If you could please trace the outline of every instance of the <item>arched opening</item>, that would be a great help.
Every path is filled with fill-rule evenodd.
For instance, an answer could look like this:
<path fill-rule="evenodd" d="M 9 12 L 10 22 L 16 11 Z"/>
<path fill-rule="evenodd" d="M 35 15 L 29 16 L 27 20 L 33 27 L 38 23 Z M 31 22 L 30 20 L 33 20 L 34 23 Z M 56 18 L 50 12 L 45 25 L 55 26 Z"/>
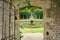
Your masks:
<path fill-rule="evenodd" d="M 43 31 L 44 31 L 44 24 L 43 24 L 43 8 L 42 7 L 37 7 L 37 6 L 26 6 L 26 7 L 20 8 L 20 11 L 19 11 L 19 18 L 21 19 L 19 21 L 20 22 L 20 26 L 19 27 L 20 27 L 20 35 L 22 33 L 22 34 L 20 38 L 21 38 L 21 40 L 26 40 L 26 39 L 24 39 L 24 36 L 26 38 L 25 36 L 27 36 L 28 35 L 28 37 L 30 37 L 29 35 L 31 34 L 31 38 L 34 37 L 33 40 L 36 40 L 39 39 L 39 40 L 41 39 L 41 40 L 43 40 Z M 34 39 L 35 37 L 38 37 L 38 38 Z M 33 33 L 35 36 L 33 36 Z M 41 38 L 39 38 L 40 36 Z M 29 39 L 30 40 L 30 38 Z M 39 35 L 39 36 L 38 36 Z M 21 37 L 22 37 L 22 38 Z M 31 40 L 32 40 L 32 39 Z"/>

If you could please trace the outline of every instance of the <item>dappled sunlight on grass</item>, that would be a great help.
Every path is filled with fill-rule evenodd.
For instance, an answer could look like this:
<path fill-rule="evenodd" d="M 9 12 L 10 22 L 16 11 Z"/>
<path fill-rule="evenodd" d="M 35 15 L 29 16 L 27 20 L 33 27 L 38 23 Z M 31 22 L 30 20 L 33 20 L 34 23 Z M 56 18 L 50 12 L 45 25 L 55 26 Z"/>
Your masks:
<path fill-rule="evenodd" d="M 24 33 L 43 33 L 43 30 L 45 29 L 41 28 L 20 28 L 20 31 Z"/>

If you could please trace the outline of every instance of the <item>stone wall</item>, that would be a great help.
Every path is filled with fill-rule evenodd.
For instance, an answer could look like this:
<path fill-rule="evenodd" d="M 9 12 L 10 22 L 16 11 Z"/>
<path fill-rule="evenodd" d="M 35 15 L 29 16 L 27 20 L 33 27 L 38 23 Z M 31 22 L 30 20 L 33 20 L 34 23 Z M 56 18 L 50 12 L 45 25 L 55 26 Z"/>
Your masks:
<path fill-rule="evenodd" d="M 31 6 L 35 6 L 45 8 L 50 8 L 50 0 L 30 0 L 30 2 Z M 21 3 L 19 6 L 19 8 L 25 7 L 29 5 L 22 3 L 25 2 L 27 1 L 25 0 L 21 0 L 19 1 L 18 2 L 19 3 Z M 16 3 L 14 4 L 17 4 L 17 2 Z"/>
<path fill-rule="evenodd" d="M 16 20 L 18 20 L 17 14 L 18 16 L 18 11 L 16 7 L 9 3 L 9 0 L 4 1 L 6 0 L 3 1 L 0 1 L 0 40 L 6 40 L 4 39 L 9 40 L 9 39 L 12 40 L 18 40 L 19 39 L 17 35 L 19 34 L 18 28 L 18 21 Z M 17 22 L 16 22 L 16 21 L 17 21 Z"/>
<path fill-rule="evenodd" d="M 48 15 L 46 13 L 47 17 L 46 15 L 47 19 L 46 17 L 45 22 L 44 33 L 45 37 L 44 35 L 44 40 L 60 40 L 60 8 L 54 8 L 54 10 L 50 10 L 51 14 L 50 12 Z"/>
<path fill-rule="evenodd" d="M 56 7 L 56 1 L 54 2 L 55 1 L 50 1 L 52 2 L 51 7 L 50 9 L 46 9 L 45 20 L 43 21 L 45 21 L 44 34 L 44 40 L 60 40 L 60 7 Z"/>

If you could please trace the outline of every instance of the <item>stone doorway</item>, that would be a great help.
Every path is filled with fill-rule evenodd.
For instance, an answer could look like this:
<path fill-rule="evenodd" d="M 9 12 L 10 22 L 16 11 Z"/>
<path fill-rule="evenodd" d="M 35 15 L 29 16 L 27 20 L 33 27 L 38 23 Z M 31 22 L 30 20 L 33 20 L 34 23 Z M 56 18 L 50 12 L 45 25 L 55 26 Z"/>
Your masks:
<path fill-rule="evenodd" d="M 44 24 L 43 24 L 43 21 L 44 19 L 43 19 L 43 9 L 41 7 L 36 7 L 36 6 L 27 6 L 27 7 L 24 7 L 20 9 L 19 13 L 20 12 L 19 15 L 21 16 L 19 17 L 20 19 L 19 19 L 20 25 L 19 28 L 20 28 L 21 40 L 43 40 Z M 23 10 L 25 10 L 24 12 Z M 27 14 L 28 13 L 28 15 Z M 28 15 L 30 15 L 28 16 Z M 35 9 L 34 8 L 35 8 Z M 27 11 L 26 10 L 27 10 Z M 29 12 L 28 12 L 29 11 Z M 22 16 L 21 15 L 22 15 Z M 22 32 L 22 33 L 21 33 Z"/>
<path fill-rule="evenodd" d="M 35 0 L 33 1 L 31 0 L 30 3 L 32 6 L 42 7 L 43 9 L 43 13 L 44 19 L 45 21 L 46 16 L 50 14 L 45 14 L 49 11 L 46 11 L 50 9 L 50 4 L 49 6 L 50 2 L 51 1 L 45 2 L 47 1 L 39 1 L 39 2 Z M 21 4 L 23 5 L 20 4 L 19 8 L 25 7 L 29 5 Z M 44 32 L 45 34 L 45 26 L 44 28 Z M 49 34 L 49 32 L 46 33 Z M 42 35 L 46 36 L 44 34 Z M 43 3 L 42 5 L 40 4 Z M 44 3 L 45 3 L 45 4 L 44 5 Z M 44 21 L 44 23 L 45 23 L 45 22 Z M 32 39 L 31 38 L 31 40 L 32 40 Z M 40 40 L 40 39 L 39 38 L 39 40 Z M 43 40 L 44 40 L 44 39 L 43 38 Z"/>

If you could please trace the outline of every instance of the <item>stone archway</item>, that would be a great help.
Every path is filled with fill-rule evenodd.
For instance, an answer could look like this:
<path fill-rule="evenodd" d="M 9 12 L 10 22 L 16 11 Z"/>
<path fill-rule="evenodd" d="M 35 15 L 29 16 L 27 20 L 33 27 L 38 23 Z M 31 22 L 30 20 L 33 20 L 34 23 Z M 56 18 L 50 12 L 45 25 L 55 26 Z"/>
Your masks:
<path fill-rule="evenodd" d="M 44 31 L 44 40 L 49 40 L 45 38 L 47 38 L 47 35 L 49 35 L 49 32 L 51 32 L 46 30 L 49 25 L 45 23 L 50 22 L 45 19 L 51 20 L 51 18 L 49 16 L 50 16 L 50 13 L 49 12 L 52 6 L 51 5 L 51 1 L 47 0 L 49 1 L 43 0 L 38 1 L 40 0 L 32 0 L 34 1 L 30 0 L 31 2 L 29 3 L 33 6 L 42 7 L 43 9 L 44 21 L 44 26 L 45 24 Z M 17 8 L 22 8 L 27 6 L 29 5 L 23 4 L 22 4 Z M 21 0 L 21 2 L 25 2 L 22 0 Z M 46 18 L 48 17 L 49 17 L 50 18 Z M 42 4 L 42 5 L 41 6 L 41 4 Z M 48 34 L 46 34 L 46 33 L 47 33 Z M 49 39 L 50 39 L 50 38 L 49 37 Z"/>
<path fill-rule="evenodd" d="M 59 25 L 60 24 L 60 7 L 58 7 L 56 5 L 57 0 L 34 0 L 33 1 L 31 0 L 31 5 L 34 5 L 34 6 L 39 6 L 39 7 L 42 7 L 44 9 L 44 24 L 45 24 L 45 27 L 44 27 L 44 40 L 60 40 L 60 25 Z M 6 34 L 3 34 L 3 33 L 7 33 L 5 32 L 6 30 L 5 30 L 5 27 L 6 25 L 5 25 L 5 21 L 4 22 L 2 20 L 5 19 L 6 15 L 4 16 L 4 18 L 2 19 L 0 18 L 1 20 L 0 22 L 2 25 L 0 25 L 1 28 L 0 28 L 0 30 L 2 30 L 2 27 L 3 27 L 3 33 L 1 35 L 3 34 L 4 37 L 0 38 L 0 40 L 5 40 L 6 39 L 6 40 L 14 40 L 15 39 L 15 40 L 19 40 L 19 33 L 18 33 L 19 32 L 17 29 L 18 29 L 18 24 L 17 24 L 18 23 L 17 21 L 18 21 L 18 19 L 17 20 L 13 19 L 15 21 L 16 24 L 15 25 L 14 27 L 16 27 L 16 29 L 14 30 L 14 28 L 13 29 L 14 31 L 17 31 L 15 33 L 11 29 L 12 33 L 11 34 L 13 34 L 14 33 L 15 36 L 13 36 L 13 39 L 12 38 L 10 39 L 10 36 L 5 38 L 5 36 L 7 36 Z M 16 7 L 16 5 L 18 2 L 21 2 L 26 0 L 21 0 L 21 1 L 18 0 L 11 0 L 10 2 L 9 0 L 0 0 L 0 10 L 1 12 L 0 12 L 1 15 L 0 17 L 3 15 L 2 13 L 6 13 L 4 11 L 2 12 L 2 8 L 4 10 L 4 8 L 6 8 L 7 5 L 4 4 L 4 2 L 7 2 L 8 5 L 9 7 L 8 9 L 10 9 L 10 7 L 12 7 L 10 11 L 13 9 L 14 10 L 15 7 Z M 21 8 L 20 8 L 28 5 L 22 5 L 18 7 L 17 9 Z M 12 7 L 11 3 L 14 5 L 14 7 Z M 15 18 L 18 18 L 18 17 L 16 17 L 17 14 L 15 16 Z M 11 25 L 13 27 L 14 24 L 12 21 L 13 25 Z M 11 16 L 14 18 L 14 15 Z M 10 24 L 11 22 L 7 24 L 7 25 Z M 17 12 L 15 8 L 15 12 Z M 14 13 L 14 11 L 13 11 L 13 13 L 10 13 L 13 14 Z M 10 21 L 8 19 L 5 20 Z M 2 22 L 4 23 L 2 24 Z M 9 11 L 8 12 L 6 11 L 8 13 Z M 9 27 L 9 26 L 6 26 Z M 10 30 L 10 29 L 7 29 Z M 10 33 L 10 32 L 7 32 Z M 2 26 L 2 25 L 4 25 Z M 9 38 L 7 39 L 7 38 Z M 42 5 L 41 5 L 42 4 Z M 8 16 L 9 17 L 9 16 Z M 4 27 L 3 26 L 4 26 Z M 9 34 L 10 35 L 10 34 Z M 16 34 L 16 35 L 15 34 Z M 16 38 L 16 39 L 15 39 Z"/>

